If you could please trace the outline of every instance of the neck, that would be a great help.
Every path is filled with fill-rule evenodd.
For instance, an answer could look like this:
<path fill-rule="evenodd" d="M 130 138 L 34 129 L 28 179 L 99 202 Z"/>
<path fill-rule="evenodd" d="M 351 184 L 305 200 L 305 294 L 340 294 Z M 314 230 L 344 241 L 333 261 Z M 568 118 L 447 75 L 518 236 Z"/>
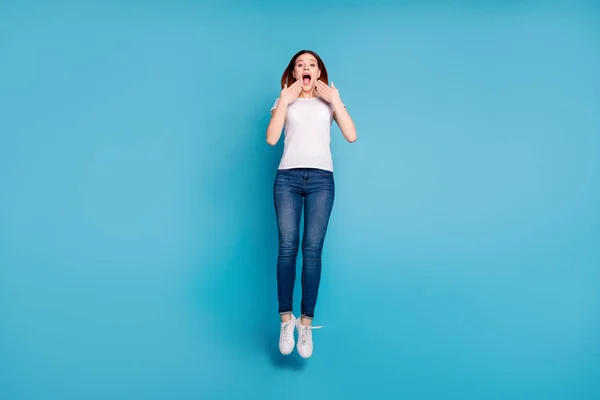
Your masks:
<path fill-rule="evenodd" d="M 304 98 L 311 98 L 315 97 L 314 94 L 314 90 L 312 90 L 309 92 L 303 91 L 300 95 L 299 97 Z"/>

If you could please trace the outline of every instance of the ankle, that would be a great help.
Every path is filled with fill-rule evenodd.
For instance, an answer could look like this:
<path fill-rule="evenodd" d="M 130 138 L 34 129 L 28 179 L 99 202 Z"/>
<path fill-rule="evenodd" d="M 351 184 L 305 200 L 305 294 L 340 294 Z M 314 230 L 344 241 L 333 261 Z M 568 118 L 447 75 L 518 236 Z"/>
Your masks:
<path fill-rule="evenodd" d="M 307 326 L 311 325 L 312 321 L 312 319 L 302 316 L 301 319 L 301 325 Z"/>
<path fill-rule="evenodd" d="M 281 321 L 283 322 L 287 322 L 291 320 L 291 314 L 287 313 L 289 314 L 281 314 Z"/>

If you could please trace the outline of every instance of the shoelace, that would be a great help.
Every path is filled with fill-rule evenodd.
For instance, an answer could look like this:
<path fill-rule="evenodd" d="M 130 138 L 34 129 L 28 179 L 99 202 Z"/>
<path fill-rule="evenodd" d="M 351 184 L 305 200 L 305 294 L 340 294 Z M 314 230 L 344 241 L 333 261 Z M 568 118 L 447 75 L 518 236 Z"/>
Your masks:
<path fill-rule="evenodd" d="M 322 326 L 317 326 L 307 325 L 309 326 L 300 325 L 300 331 L 301 329 L 300 336 L 300 341 L 302 345 L 306 344 L 310 342 L 312 338 L 312 329 L 320 329 L 324 327 Z"/>
<path fill-rule="evenodd" d="M 290 342 L 292 329 L 293 329 L 293 325 L 289 324 L 283 324 L 281 330 L 282 328 L 282 334 L 280 335 L 281 337 L 282 342 Z"/>

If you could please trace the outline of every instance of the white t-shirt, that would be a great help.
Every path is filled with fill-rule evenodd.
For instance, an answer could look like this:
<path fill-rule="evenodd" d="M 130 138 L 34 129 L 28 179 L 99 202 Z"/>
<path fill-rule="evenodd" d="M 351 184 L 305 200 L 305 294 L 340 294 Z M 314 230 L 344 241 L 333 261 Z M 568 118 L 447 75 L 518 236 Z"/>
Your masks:
<path fill-rule="evenodd" d="M 288 106 L 286 118 L 284 124 L 284 148 L 279 169 L 302 168 L 316 168 L 333 171 L 332 155 L 330 149 L 330 131 L 333 119 L 333 106 L 318 96 L 313 98 L 298 98 Z M 272 111 L 278 106 L 279 98 L 277 98 L 271 110 Z"/>

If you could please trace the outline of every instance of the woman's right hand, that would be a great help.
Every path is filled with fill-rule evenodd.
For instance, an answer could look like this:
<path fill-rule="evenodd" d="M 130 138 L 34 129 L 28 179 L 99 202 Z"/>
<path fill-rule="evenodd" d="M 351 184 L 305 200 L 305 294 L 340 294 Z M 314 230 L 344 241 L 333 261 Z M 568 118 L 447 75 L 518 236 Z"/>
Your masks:
<path fill-rule="evenodd" d="M 281 101 L 288 105 L 294 102 L 298 97 L 301 91 L 302 87 L 302 80 L 298 80 L 289 87 L 287 87 L 287 83 L 281 92 L 280 97 L 280 101 Z"/>

